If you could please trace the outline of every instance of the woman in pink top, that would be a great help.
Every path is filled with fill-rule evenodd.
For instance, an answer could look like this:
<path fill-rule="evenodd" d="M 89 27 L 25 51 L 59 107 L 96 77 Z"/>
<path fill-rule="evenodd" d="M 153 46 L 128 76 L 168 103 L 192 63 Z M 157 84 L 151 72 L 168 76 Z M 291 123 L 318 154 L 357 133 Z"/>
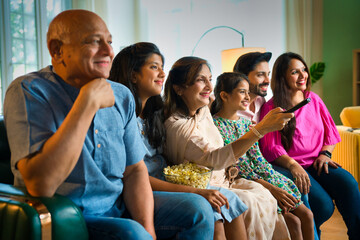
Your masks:
<path fill-rule="evenodd" d="M 308 68 L 302 57 L 297 54 L 288 52 L 281 55 L 274 64 L 271 85 L 274 97 L 262 106 L 260 118 L 264 117 L 271 109 L 278 107 L 289 109 L 307 98 L 311 98 L 310 103 L 295 111 L 295 117 L 290 120 L 283 130 L 266 134 L 260 141 L 260 147 L 265 158 L 277 166 L 276 170 L 293 179 L 301 192 L 309 195 L 309 202 L 314 215 L 316 226 L 320 236 L 319 226 L 331 216 L 334 210 L 333 199 L 348 228 L 349 240 L 360 238 L 360 196 L 358 184 L 351 174 L 345 170 L 337 163 L 331 160 L 331 154 L 336 144 L 341 140 L 333 120 L 325 105 L 318 95 L 310 91 L 311 82 Z"/>

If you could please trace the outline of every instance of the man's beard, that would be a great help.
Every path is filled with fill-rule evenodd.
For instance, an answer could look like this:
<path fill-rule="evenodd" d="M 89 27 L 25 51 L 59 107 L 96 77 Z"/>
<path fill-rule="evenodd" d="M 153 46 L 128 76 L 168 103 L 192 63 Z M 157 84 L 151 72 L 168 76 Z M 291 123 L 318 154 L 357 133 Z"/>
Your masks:
<path fill-rule="evenodd" d="M 251 93 L 255 94 L 259 96 L 265 97 L 267 95 L 267 91 L 263 92 L 262 90 L 261 92 L 261 87 L 265 86 L 269 86 L 269 84 L 268 83 L 264 83 L 255 85 L 250 83 L 249 89 Z"/>

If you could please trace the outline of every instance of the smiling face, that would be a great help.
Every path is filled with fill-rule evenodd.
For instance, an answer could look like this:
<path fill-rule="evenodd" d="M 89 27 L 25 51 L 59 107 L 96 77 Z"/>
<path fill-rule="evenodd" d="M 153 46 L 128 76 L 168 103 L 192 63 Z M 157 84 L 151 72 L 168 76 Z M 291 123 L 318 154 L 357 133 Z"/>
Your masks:
<path fill-rule="evenodd" d="M 190 116 L 195 115 L 196 111 L 200 108 L 209 104 L 209 100 L 210 94 L 213 89 L 211 81 L 212 77 L 211 72 L 209 68 L 206 64 L 203 64 L 200 70 L 195 79 L 195 83 L 190 86 L 186 86 L 180 90 L 178 94 L 179 94 L 184 102 L 187 106 L 189 111 Z"/>
<path fill-rule="evenodd" d="M 300 60 L 293 58 L 290 62 L 286 74 L 286 79 L 289 87 L 292 92 L 295 93 L 298 91 L 305 91 L 307 86 L 307 81 L 309 74 L 307 71 L 306 67 Z"/>
<path fill-rule="evenodd" d="M 151 54 L 147 59 L 144 64 L 140 69 L 140 72 L 135 74 L 134 82 L 138 91 L 139 96 L 142 100 L 146 100 L 150 97 L 158 95 L 161 93 L 165 77 L 165 74 L 163 70 L 163 62 L 161 57 L 157 54 Z"/>
<path fill-rule="evenodd" d="M 250 91 L 254 96 L 258 95 L 259 96 L 265 97 L 267 95 L 267 91 L 270 81 L 269 77 L 270 73 L 269 66 L 268 62 L 264 61 L 258 63 L 253 71 L 249 72 L 248 77 L 248 78 L 250 82 Z"/>
<path fill-rule="evenodd" d="M 250 101 L 249 92 L 249 85 L 247 81 L 243 80 L 238 83 L 238 85 L 233 90 L 230 94 L 226 93 L 226 98 L 223 102 L 234 111 L 241 110 L 246 110 L 249 105 Z"/>
<path fill-rule="evenodd" d="M 60 65 L 59 73 L 56 67 L 55 71 L 67 82 L 72 85 L 79 87 L 96 78 L 108 78 L 114 54 L 111 44 L 112 42 L 112 37 L 105 24 L 100 17 L 94 14 L 79 14 L 79 16 L 75 16 L 74 23 L 68 23 L 71 32 L 64 38 L 61 48 L 62 57 L 61 62 L 57 67 Z M 82 18 L 82 21 L 78 21 L 78 18 Z"/>

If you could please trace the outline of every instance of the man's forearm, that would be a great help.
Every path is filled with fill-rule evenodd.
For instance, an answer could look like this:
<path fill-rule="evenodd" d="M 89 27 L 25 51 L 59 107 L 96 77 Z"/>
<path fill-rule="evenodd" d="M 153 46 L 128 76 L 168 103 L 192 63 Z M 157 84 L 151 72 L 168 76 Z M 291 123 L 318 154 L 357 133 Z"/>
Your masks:
<path fill-rule="evenodd" d="M 84 142 L 85 137 L 93 117 L 96 111 L 91 111 L 91 106 L 87 106 L 87 102 L 81 99 L 77 99 L 69 113 L 59 128 L 45 143 L 41 150 L 34 156 L 20 160 L 17 165 L 18 168 L 23 177 L 26 186 L 29 193 L 35 196 L 52 196 L 60 184 L 62 184 L 69 175 L 75 166 L 80 155 Z"/>
<path fill-rule="evenodd" d="M 132 219 L 140 223 L 150 234 L 154 236 L 155 232 L 154 227 L 154 200 L 152 191 L 149 180 L 149 177 L 145 163 L 142 160 L 138 163 L 127 167 L 124 176 L 124 186 L 123 197 L 127 208 L 131 215 Z"/>

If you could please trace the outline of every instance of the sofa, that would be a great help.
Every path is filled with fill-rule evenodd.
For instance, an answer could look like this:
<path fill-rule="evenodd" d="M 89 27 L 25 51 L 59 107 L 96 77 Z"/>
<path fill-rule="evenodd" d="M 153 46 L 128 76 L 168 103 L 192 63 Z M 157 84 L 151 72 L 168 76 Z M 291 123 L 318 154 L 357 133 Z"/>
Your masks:
<path fill-rule="evenodd" d="M 351 107 L 345 107 L 340 114 L 342 125 L 337 125 L 337 129 L 339 132 L 341 138 L 341 142 L 337 144 L 333 152 L 333 160 L 340 164 L 345 169 L 351 173 L 359 184 L 360 182 L 360 106 L 353 106 Z"/>
<path fill-rule="evenodd" d="M 10 151 L 7 139 L 3 116 L 0 116 L 0 240 L 12 240 L 16 239 L 27 240 L 44 240 L 49 239 L 58 240 L 62 239 L 71 240 L 83 240 L 88 239 L 88 233 L 85 221 L 80 210 L 72 201 L 65 197 L 56 194 L 52 197 L 33 197 L 27 193 L 26 188 L 15 187 L 12 185 L 13 181 L 13 177 L 10 166 Z"/>

